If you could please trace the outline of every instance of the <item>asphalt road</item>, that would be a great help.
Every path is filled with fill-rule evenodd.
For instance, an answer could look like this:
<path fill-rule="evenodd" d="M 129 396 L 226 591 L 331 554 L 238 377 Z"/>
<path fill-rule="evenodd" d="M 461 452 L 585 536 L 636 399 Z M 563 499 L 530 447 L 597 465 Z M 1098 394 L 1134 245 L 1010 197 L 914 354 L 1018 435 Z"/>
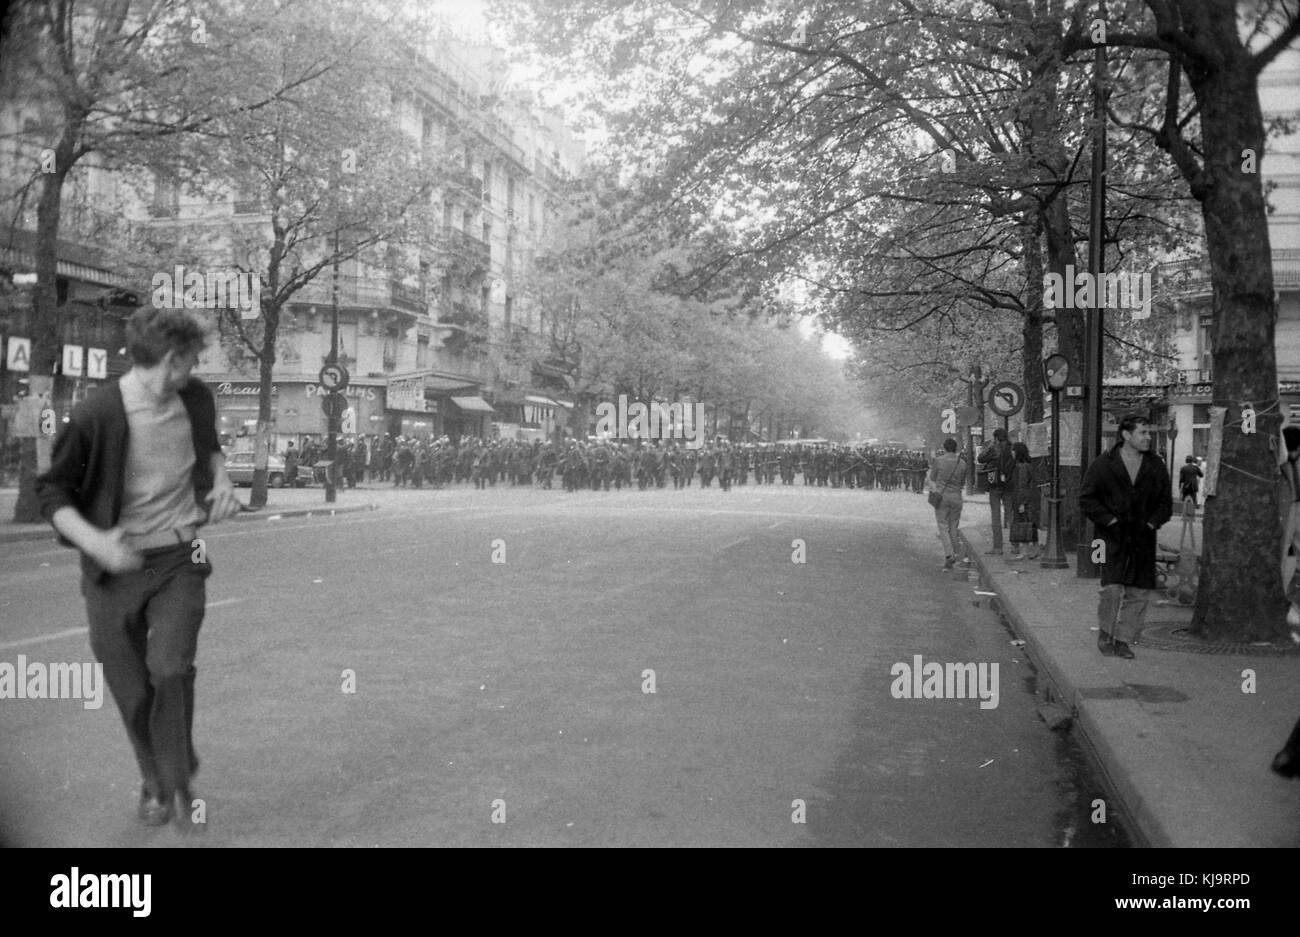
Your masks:
<path fill-rule="evenodd" d="M 111 846 L 563 846 L 1054 846 L 1089 835 L 1081 811 L 1097 792 L 1034 712 L 1033 672 L 993 613 L 973 604 L 975 584 L 946 576 L 926 501 L 917 494 L 751 485 L 746 488 L 567 493 L 517 489 L 376 492 L 377 512 L 217 526 L 205 538 L 214 572 L 199 649 L 195 739 L 204 766 L 195 783 L 208 820 L 202 836 L 140 826 L 133 815 L 139 778 L 112 698 L 95 711 L 76 700 L 0 700 L 0 835 L 12 845 Z M 74 554 L 39 542 L 0 544 L 0 663 L 91 661 Z M 891 666 L 923 662 L 998 664 L 997 707 L 966 699 L 896 699 Z"/>

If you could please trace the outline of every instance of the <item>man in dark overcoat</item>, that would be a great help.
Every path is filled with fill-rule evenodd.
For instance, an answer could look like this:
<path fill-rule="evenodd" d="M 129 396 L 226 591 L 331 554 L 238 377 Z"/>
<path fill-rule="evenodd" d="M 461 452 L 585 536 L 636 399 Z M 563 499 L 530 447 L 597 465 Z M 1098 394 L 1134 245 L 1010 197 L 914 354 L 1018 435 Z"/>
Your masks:
<path fill-rule="evenodd" d="M 1149 421 L 1139 415 L 1127 415 L 1119 423 L 1118 442 L 1089 465 L 1080 489 L 1080 509 L 1095 525 L 1104 547 L 1099 610 L 1098 648 L 1103 655 L 1130 659 L 1134 656 L 1129 645 L 1141 632 L 1149 600 L 1148 591 L 1156 587 L 1157 531 L 1172 515 L 1172 491 L 1169 473 L 1162 459 L 1152 452 Z"/>

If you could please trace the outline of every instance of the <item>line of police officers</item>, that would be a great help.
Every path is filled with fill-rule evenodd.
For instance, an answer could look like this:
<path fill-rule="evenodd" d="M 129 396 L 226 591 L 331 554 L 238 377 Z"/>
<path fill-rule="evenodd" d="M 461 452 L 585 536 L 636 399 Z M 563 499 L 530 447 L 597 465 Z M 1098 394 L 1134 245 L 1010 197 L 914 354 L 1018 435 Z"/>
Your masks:
<path fill-rule="evenodd" d="M 711 488 L 715 479 L 722 490 L 749 483 L 793 485 L 796 473 L 802 475 L 804 485 L 922 492 L 928 463 L 923 451 L 829 443 L 734 443 L 722 438 L 692 449 L 679 440 L 649 441 L 638 446 L 620 440 L 580 441 L 569 438 L 559 445 L 539 440 L 529 442 L 465 437 L 455 444 L 447 436 L 433 441 L 391 435 L 383 440 L 356 438 L 341 440 L 337 446 L 340 482 L 352 488 L 359 481 L 391 481 L 394 486 L 438 487 L 470 481 L 479 489 L 507 481 L 513 485 L 537 484 L 549 489 L 558 481 L 568 491 L 660 487 L 689 488 L 698 474 L 701 486 Z M 291 485 L 298 465 L 311 466 L 324 457 L 323 446 L 308 438 L 291 466 L 286 452 L 286 474 Z"/>

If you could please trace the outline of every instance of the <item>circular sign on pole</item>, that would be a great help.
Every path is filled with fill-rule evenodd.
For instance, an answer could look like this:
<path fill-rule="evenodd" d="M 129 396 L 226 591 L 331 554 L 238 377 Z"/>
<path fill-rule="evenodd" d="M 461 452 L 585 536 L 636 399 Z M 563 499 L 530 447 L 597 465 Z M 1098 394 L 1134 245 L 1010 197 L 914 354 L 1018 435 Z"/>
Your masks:
<path fill-rule="evenodd" d="M 340 394 L 332 392 L 323 396 L 321 399 L 322 410 L 327 417 L 332 420 L 336 420 L 340 418 L 347 407 L 345 398 Z"/>
<path fill-rule="evenodd" d="M 332 392 L 344 390 L 349 384 L 349 374 L 346 368 L 336 362 L 322 366 L 318 376 L 320 386 L 326 390 Z"/>
<path fill-rule="evenodd" d="M 990 390 L 989 403 L 990 408 L 996 415 L 1006 418 L 1018 413 L 1023 407 L 1025 399 L 1025 394 L 1023 388 L 1014 382 L 1004 381 L 994 385 Z"/>
<path fill-rule="evenodd" d="M 1047 389 L 1053 392 L 1058 392 L 1066 385 L 1069 375 L 1069 363 L 1065 356 L 1058 354 L 1053 354 L 1044 361 L 1044 382 Z"/>

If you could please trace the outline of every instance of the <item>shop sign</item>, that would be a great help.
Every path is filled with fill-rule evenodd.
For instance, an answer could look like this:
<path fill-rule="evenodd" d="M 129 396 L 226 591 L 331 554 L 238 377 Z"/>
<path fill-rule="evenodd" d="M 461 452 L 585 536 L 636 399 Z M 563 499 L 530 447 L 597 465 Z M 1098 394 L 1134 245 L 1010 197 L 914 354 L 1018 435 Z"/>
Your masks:
<path fill-rule="evenodd" d="M 217 385 L 216 396 L 258 396 L 261 386 L 257 383 L 242 383 L 222 382 Z M 273 395 L 278 393 L 278 386 L 273 384 L 270 391 Z"/>
<path fill-rule="evenodd" d="M 362 399 L 373 402 L 378 399 L 375 387 L 349 385 L 343 393 L 349 398 Z M 305 392 L 308 397 L 325 395 L 330 392 L 316 384 L 305 384 Z"/>
<path fill-rule="evenodd" d="M 390 379 L 387 386 L 387 405 L 390 410 L 400 410 L 420 412 L 426 412 L 424 392 L 424 380 L 422 376 L 408 378 Z"/>

